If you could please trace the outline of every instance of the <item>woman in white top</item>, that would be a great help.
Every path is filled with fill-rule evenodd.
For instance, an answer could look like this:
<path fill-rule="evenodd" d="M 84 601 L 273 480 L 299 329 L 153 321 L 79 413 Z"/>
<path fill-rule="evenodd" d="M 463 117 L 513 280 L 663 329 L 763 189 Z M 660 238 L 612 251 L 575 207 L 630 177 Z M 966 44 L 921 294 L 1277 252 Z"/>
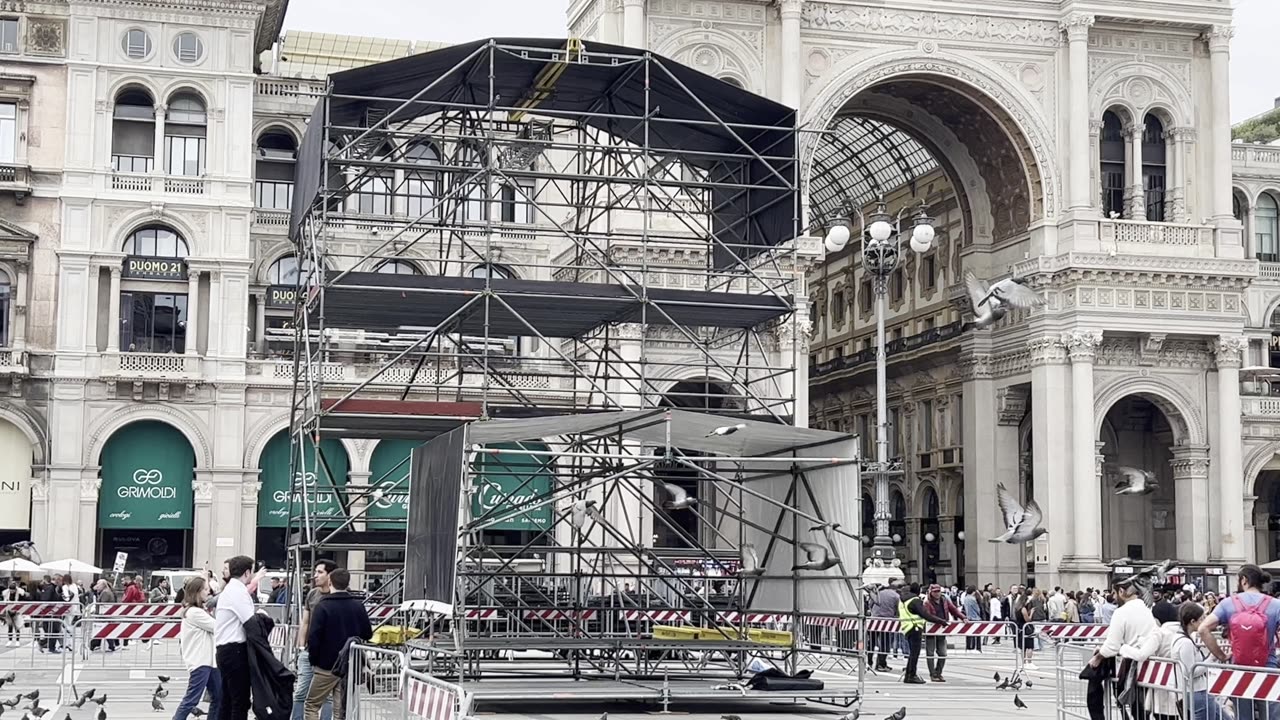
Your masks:
<path fill-rule="evenodd" d="M 186 693 L 175 712 L 174 720 L 186 720 L 207 689 L 210 696 L 209 718 L 218 718 L 221 699 L 221 679 L 215 664 L 214 619 L 204 608 L 209 596 L 208 582 L 203 577 L 195 576 L 184 582 L 182 624 L 179 636 L 182 659 L 190 674 Z"/>
<path fill-rule="evenodd" d="M 1174 659 L 1175 652 L 1174 647 L 1175 641 L 1184 634 L 1178 620 L 1178 612 L 1172 604 L 1166 601 L 1159 601 L 1152 608 L 1152 614 L 1159 626 L 1158 631 L 1149 636 L 1144 648 L 1150 658 L 1167 659 Z M 1175 720 L 1181 717 L 1178 706 L 1181 696 L 1181 691 L 1149 689 L 1148 696 L 1150 704 L 1149 709 L 1156 720 Z"/>
<path fill-rule="evenodd" d="M 1209 669 L 1200 664 L 1210 661 L 1209 653 L 1193 640 L 1205 615 L 1205 610 L 1198 604 L 1191 602 L 1184 602 L 1179 607 L 1178 612 L 1179 636 L 1175 638 L 1173 646 L 1173 658 L 1177 660 L 1179 665 L 1179 678 L 1191 678 L 1191 720 L 1222 720 L 1223 716 L 1222 709 L 1208 693 L 1209 679 Z"/>
<path fill-rule="evenodd" d="M 7 647 L 17 647 L 20 643 L 22 619 L 17 609 L 7 609 L 3 616 L 4 623 L 8 629 Z M 7 603 L 17 603 L 27 599 L 27 593 L 17 581 L 10 580 L 8 586 L 0 592 L 0 599 Z"/>

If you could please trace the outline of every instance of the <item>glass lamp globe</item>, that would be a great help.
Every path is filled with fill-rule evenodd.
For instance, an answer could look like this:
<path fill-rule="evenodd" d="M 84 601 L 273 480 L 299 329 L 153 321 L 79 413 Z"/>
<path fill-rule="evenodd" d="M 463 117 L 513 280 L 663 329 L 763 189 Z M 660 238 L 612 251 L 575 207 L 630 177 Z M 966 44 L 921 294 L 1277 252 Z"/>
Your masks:
<path fill-rule="evenodd" d="M 837 252 L 843 249 L 847 244 L 850 238 L 850 232 L 848 227 L 844 225 L 836 225 L 829 230 L 825 238 L 824 244 L 828 252 Z"/>
<path fill-rule="evenodd" d="M 932 532 L 927 532 L 924 537 L 925 541 L 930 543 L 935 541 L 936 537 Z"/>
<path fill-rule="evenodd" d="M 957 540 L 962 541 L 966 540 L 965 539 L 965 532 L 963 531 L 958 531 L 956 534 Z"/>
<path fill-rule="evenodd" d="M 910 244 L 912 250 L 918 253 L 923 253 L 929 250 L 935 237 L 935 232 L 932 225 L 926 224 L 915 225 L 912 233 Z"/>
<path fill-rule="evenodd" d="M 892 234 L 893 230 L 892 225 L 887 221 L 881 219 L 871 223 L 868 229 L 868 232 L 871 238 L 877 241 L 886 241 Z"/>
<path fill-rule="evenodd" d="M 899 543 L 903 540 L 900 534 L 895 533 L 896 534 L 893 534 L 891 539 L 895 543 Z"/>

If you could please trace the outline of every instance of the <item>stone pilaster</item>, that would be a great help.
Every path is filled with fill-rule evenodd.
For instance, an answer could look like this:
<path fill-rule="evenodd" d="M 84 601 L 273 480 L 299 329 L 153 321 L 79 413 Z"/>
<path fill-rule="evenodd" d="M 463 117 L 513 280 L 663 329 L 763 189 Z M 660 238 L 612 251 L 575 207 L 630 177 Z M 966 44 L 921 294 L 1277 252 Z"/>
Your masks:
<path fill-rule="evenodd" d="M 1182 446 L 1173 449 L 1173 457 L 1170 462 L 1175 490 L 1176 553 L 1178 558 L 1191 562 L 1207 562 L 1210 556 L 1209 510 L 1211 503 L 1209 484 L 1210 458 L 1208 446 Z"/>

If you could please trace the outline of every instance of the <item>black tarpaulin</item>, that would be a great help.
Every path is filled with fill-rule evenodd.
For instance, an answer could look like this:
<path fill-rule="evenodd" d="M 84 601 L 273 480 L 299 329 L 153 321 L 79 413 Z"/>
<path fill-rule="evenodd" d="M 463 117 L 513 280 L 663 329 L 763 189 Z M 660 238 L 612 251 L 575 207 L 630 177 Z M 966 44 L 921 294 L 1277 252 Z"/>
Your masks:
<path fill-rule="evenodd" d="M 410 504 L 407 526 L 403 600 L 428 600 L 447 606 L 453 606 L 459 518 L 467 429 L 461 427 L 433 439 L 412 451 L 410 479 Z"/>
<path fill-rule="evenodd" d="M 638 144 L 646 139 L 653 154 L 660 157 L 679 154 L 684 161 L 708 170 L 710 183 L 750 184 L 751 189 L 719 187 L 713 190 L 712 234 L 725 246 L 715 248 L 715 265 L 721 268 L 796 237 L 795 111 L 671 60 L 638 50 L 586 41 L 581 61 L 568 63 L 550 92 L 531 112 L 552 111 Z M 371 109 L 392 113 L 391 123 L 441 112 L 445 104 L 487 106 L 492 95 L 497 105 L 514 106 L 529 98 L 539 74 L 552 63 L 553 54 L 567 45 L 564 39 L 527 38 L 481 40 L 331 75 L 331 93 L 318 104 L 301 145 L 290 231 L 295 237 L 304 214 L 315 204 L 320 187 L 325 127 L 360 127 Z M 689 152 L 723 153 L 729 157 L 685 156 Z M 662 122 L 643 123 L 646 115 Z M 416 101 L 401 109 L 404 100 Z"/>

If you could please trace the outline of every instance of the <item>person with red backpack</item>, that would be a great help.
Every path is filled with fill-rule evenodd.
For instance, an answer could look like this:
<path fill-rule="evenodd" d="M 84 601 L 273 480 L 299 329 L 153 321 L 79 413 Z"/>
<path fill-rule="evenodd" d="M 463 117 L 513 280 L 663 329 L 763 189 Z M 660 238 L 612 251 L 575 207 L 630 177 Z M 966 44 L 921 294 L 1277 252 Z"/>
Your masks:
<path fill-rule="evenodd" d="M 1205 647 L 1218 661 L 1241 666 L 1277 668 L 1276 645 L 1276 634 L 1280 624 L 1280 603 L 1261 591 L 1269 577 L 1255 564 L 1245 564 L 1237 573 L 1239 591 L 1220 602 L 1212 614 L 1201 623 L 1198 634 Z M 1220 626 L 1225 626 L 1231 646 L 1230 656 L 1221 648 L 1212 632 Z M 1252 701 L 1238 702 L 1236 716 L 1240 718 L 1253 718 Z M 1267 715 L 1274 720 L 1280 719 L 1280 706 L 1269 705 Z"/>

